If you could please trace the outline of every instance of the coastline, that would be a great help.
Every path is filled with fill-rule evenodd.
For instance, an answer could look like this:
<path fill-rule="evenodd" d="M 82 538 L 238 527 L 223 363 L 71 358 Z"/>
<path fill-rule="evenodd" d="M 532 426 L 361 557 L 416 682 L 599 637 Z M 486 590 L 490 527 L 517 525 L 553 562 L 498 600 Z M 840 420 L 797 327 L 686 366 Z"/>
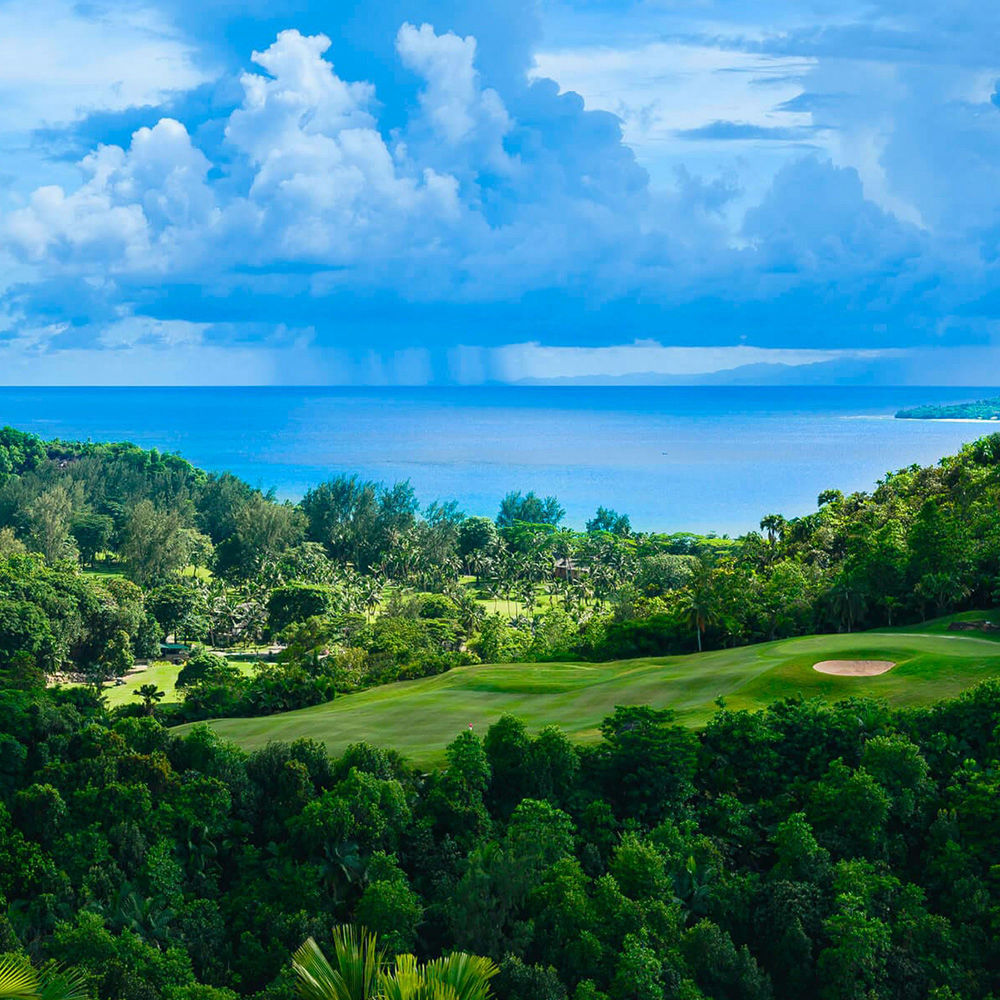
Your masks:
<path fill-rule="evenodd" d="M 409 481 L 422 506 L 441 498 L 456 500 L 464 513 L 493 517 L 506 492 L 521 490 L 559 497 L 569 526 L 583 528 L 600 504 L 628 513 L 635 530 L 741 533 L 758 526 L 761 510 L 783 510 L 795 517 L 814 511 L 817 495 L 835 482 L 850 490 L 864 490 L 890 470 L 931 463 L 989 432 L 981 423 L 892 419 L 900 407 L 959 403 L 964 396 L 997 394 L 996 388 L 858 387 L 722 387 L 407 389 L 279 388 L 172 389 L 0 389 L 0 422 L 50 437 L 132 442 L 181 454 L 208 472 L 228 471 L 285 499 L 299 500 L 307 490 L 340 473 L 383 483 Z"/>
<path fill-rule="evenodd" d="M 1000 426 L 1000 420 L 989 418 L 953 417 L 904 417 L 896 416 L 891 419 L 919 422 L 956 423 L 965 423 L 992 424 Z"/>

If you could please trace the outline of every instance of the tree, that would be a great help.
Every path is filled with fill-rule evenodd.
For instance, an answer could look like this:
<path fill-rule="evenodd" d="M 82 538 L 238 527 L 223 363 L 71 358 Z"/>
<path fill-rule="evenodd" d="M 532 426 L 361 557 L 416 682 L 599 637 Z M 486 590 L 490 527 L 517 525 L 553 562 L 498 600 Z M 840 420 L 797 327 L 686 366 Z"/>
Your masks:
<path fill-rule="evenodd" d="M 931 603 L 937 616 L 943 615 L 966 597 L 970 591 L 958 573 L 939 572 L 925 574 L 917 583 L 913 593 L 921 599 L 922 604 Z"/>
<path fill-rule="evenodd" d="M 176 635 L 181 622 L 188 616 L 203 606 L 204 600 L 202 592 L 194 586 L 179 584 L 166 584 L 155 589 L 147 596 L 146 607 L 160 625 L 165 635 Z"/>
<path fill-rule="evenodd" d="M 313 617 L 325 617 L 333 610 L 336 595 L 331 587 L 319 584 L 293 583 L 273 589 L 267 604 L 268 624 L 272 634 L 277 634 L 291 624 L 302 623 Z"/>
<path fill-rule="evenodd" d="M 220 474 L 210 473 L 202 487 L 196 502 L 198 510 L 197 521 L 198 527 L 209 536 L 212 542 L 217 544 L 227 538 L 237 530 L 237 512 L 257 493 L 246 482 L 231 473 L 225 472 Z"/>
<path fill-rule="evenodd" d="M 10 668 L 18 654 L 26 654 L 46 669 L 53 670 L 56 666 L 56 642 L 50 619 L 37 604 L 27 601 L 0 599 L 0 669 Z"/>
<path fill-rule="evenodd" d="M 868 596 L 859 575 L 843 569 L 835 579 L 827 592 L 826 597 L 837 623 L 846 628 L 846 632 L 851 632 L 854 626 L 864 613 Z"/>
<path fill-rule="evenodd" d="M 687 584 L 681 592 L 680 597 L 681 606 L 689 622 L 696 630 L 698 652 L 702 652 L 702 636 L 708 626 L 714 623 L 717 611 L 712 585 L 711 569 L 702 562 L 695 567 Z"/>
<path fill-rule="evenodd" d="M 880 987 L 887 976 L 886 962 L 891 944 L 891 930 L 885 922 L 867 914 L 862 898 L 850 892 L 842 892 L 836 897 L 834 913 L 824 922 L 824 930 L 831 943 L 821 954 L 819 960 L 820 980 L 824 984 L 821 994 L 823 1000 L 866 1000 L 881 993 Z"/>
<path fill-rule="evenodd" d="M 300 505 L 307 519 L 309 540 L 322 543 L 336 561 L 352 564 L 357 570 L 364 572 L 390 555 L 399 557 L 398 547 L 414 526 L 419 505 L 409 482 L 397 483 L 391 488 L 355 477 L 342 476 L 323 483 L 307 492 Z"/>
<path fill-rule="evenodd" d="M 27 551 L 26 546 L 17 538 L 13 528 L 9 526 L 0 527 L 0 558 L 5 558 L 11 555 L 24 555 Z"/>
<path fill-rule="evenodd" d="M 673 712 L 656 710 L 647 706 L 631 707 L 617 706 L 613 715 L 603 721 L 600 728 L 604 741 L 596 752 L 606 796 L 622 817 L 633 817 L 652 826 L 680 807 L 692 795 L 697 743 L 692 734 L 673 722 Z"/>
<path fill-rule="evenodd" d="M 499 527 L 512 527 L 517 522 L 557 526 L 565 515 L 565 510 L 554 496 L 540 498 L 532 491 L 522 495 L 520 491 L 512 491 L 507 494 L 501 503 L 496 522 Z"/>
<path fill-rule="evenodd" d="M 758 590 L 759 608 L 764 621 L 768 639 L 773 640 L 807 630 L 812 620 L 811 581 L 802 565 L 788 560 L 782 560 L 773 565 Z"/>
<path fill-rule="evenodd" d="M 642 935 L 626 934 L 619 957 L 611 994 L 612 1000 L 661 1000 L 664 996 L 664 985 L 662 975 L 662 965 L 655 952 L 649 946 L 644 931 Z"/>
<path fill-rule="evenodd" d="M 624 537 L 631 535 L 631 526 L 629 517 L 612 509 L 601 506 L 597 510 L 595 516 L 586 523 L 586 531 L 590 534 L 605 532 Z"/>
<path fill-rule="evenodd" d="M 124 676 L 134 665 L 134 657 L 130 636 L 123 630 L 118 630 L 109 640 L 95 662 L 89 665 L 87 672 L 90 682 L 100 689 L 108 680 Z"/>
<path fill-rule="evenodd" d="M 182 529 L 183 542 L 187 548 L 187 557 L 190 564 L 193 578 L 197 577 L 198 568 L 211 566 L 214 558 L 215 552 L 210 536 L 190 527 L 186 527 Z"/>
<path fill-rule="evenodd" d="M 0 430 L 0 476 L 13 474 L 18 475 L 35 469 L 47 459 L 45 447 L 41 439 L 34 435 L 20 431 L 5 425 Z"/>
<path fill-rule="evenodd" d="M 187 564 L 189 555 L 189 541 L 183 533 L 184 523 L 181 514 L 175 510 L 163 510 L 156 508 L 151 500 L 145 499 L 137 503 L 125 526 L 120 552 L 125 564 L 126 575 L 132 580 L 144 587 L 166 581 Z"/>
<path fill-rule="evenodd" d="M 87 513 L 74 517 L 70 530 L 84 562 L 93 567 L 97 554 L 107 549 L 114 534 L 115 525 L 113 519 L 106 514 Z"/>
<path fill-rule="evenodd" d="M 233 532 L 217 545 L 215 552 L 215 570 L 225 577 L 234 580 L 248 580 L 264 567 L 272 564 L 283 551 L 302 542 L 305 530 L 305 518 L 300 510 L 288 504 L 279 504 L 255 492 L 235 512 L 235 524 Z"/>
<path fill-rule="evenodd" d="M 138 687 L 134 692 L 133 696 L 142 700 L 145 713 L 150 716 L 154 715 L 156 704 L 164 698 L 165 692 L 161 690 L 154 684 L 150 683 L 146 683 Z"/>
<path fill-rule="evenodd" d="M 691 578 L 694 571 L 699 565 L 699 560 L 694 556 L 660 552 L 642 560 L 635 582 L 641 593 L 647 596 L 658 596 L 683 587 Z"/>
<path fill-rule="evenodd" d="M 910 554 L 910 575 L 912 580 L 919 580 L 929 574 L 941 574 L 948 575 L 960 572 L 964 558 L 965 546 L 963 542 L 963 533 L 959 522 L 934 498 L 927 500 L 921 507 L 909 530 L 907 541 Z"/>
<path fill-rule="evenodd" d="M 366 875 L 369 880 L 355 909 L 354 917 L 361 925 L 371 929 L 394 955 L 412 950 L 416 942 L 418 925 L 422 922 L 424 910 L 419 897 L 412 888 L 393 855 L 377 851 L 368 862 Z"/>
<path fill-rule="evenodd" d="M 471 565 L 470 556 L 474 553 L 488 553 L 497 547 L 498 535 L 494 522 L 486 517 L 474 516 L 463 519 L 458 530 L 458 552 L 460 557 L 466 561 L 467 565 Z"/>
<path fill-rule="evenodd" d="M 76 543 L 70 534 L 70 528 L 73 509 L 73 501 L 65 485 L 59 484 L 43 492 L 28 506 L 29 528 L 29 543 L 33 549 L 41 553 L 49 563 L 62 559 L 75 559 L 77 555 Z"/>
<path fill-rule="evenodd" d="M 776 514 L 769 514 L 762 518 L 760 525 L 761 530 L 766 532 L 768 543 L 773 546 L 780 542 L 784 533 L 787 528 L 787 521 L 782 515 Z"/>
<path fill-rule="evenodd" d="M 191 687 L 203 681 L 208 680 L 215 682 L 231 680 L 239 675 L 239 669 L 229 663 L 225 657 L 211 652 L 203 648 L 198 648 L 188 658 L 181 669 L 175 683 L 178 688 Z"/>

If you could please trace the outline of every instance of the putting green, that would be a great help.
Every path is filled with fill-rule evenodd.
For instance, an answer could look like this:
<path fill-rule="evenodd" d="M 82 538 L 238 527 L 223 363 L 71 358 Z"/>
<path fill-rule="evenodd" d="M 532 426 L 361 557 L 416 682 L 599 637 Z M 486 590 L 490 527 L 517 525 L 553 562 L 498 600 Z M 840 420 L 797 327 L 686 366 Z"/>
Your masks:
<path fill-rule="evenodd" d="M 861 695 L 880 697 L 897 706 L 925 704 L 954 695 L 984 679 L 1000 675 L 1000 644 L 960 633 L 918 634 L 900 631 L 806 637 L 700 654 L 599 663 L 509 664 L 459 668 L 435 677 L 389 685 L 342 697 L 324 705 L 268 717 L 216 720 L 209 723 L 219 734 L 251 750 L 272 741 L 307 737 L 324 742 L 333 754 L 359 739 L 395 748 L 421 765 L 440 761 L 444 747 L 471 723 L 481 733 L 506 712 L 518 715 L 534 730 L 553 723 L 581 742 L 597 739 L 599 722 L 620 704 L 645 704 L 674 710 L 681 721 L 695 726 L 708 720 L 720 695 L 732 708 L 760 708 L 780 698 L 798 694 L 830 700 Z M 834 659 L 889 660 L 897 665 L 885 674 L 868 677 L 837 676 L 814 671 L 815 662 Z"/>

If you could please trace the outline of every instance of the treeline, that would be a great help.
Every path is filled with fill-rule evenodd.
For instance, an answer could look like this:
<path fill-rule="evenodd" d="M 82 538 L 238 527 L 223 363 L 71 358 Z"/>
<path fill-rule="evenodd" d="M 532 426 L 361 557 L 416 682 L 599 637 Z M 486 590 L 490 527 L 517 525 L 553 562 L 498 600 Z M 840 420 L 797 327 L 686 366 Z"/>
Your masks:
<path fill-rule="evenodd" d="M 929 709 L 894 713 L 878 701 L 852 700 L 833 706 L 791 699 L 754 714 L 721 708 L 701 733 L 680 728 L 666 712 L 622 707 L 602 723 L 599 743 L 577 748 L 555 727 L 533 733 L 509 716 L 482 733 L 465 731 L 449 747 L 443 769 L 423 774 L 392 753 L 359 743 L 334 760 L 316 743 L 273 744 L 247 755 L 202 727 L 178 739 L 152 716 L 111 718 L 91 690 L 0 689 L 0 951 L 77 966 L 101 1000 L 288 1000 L 296 994 L 288 957 L 310 935 L 329 951 L 331 927 L 347 921 L 370 928 L 392 952 L 413 951 L 421 960 L 457 949 L 493 958 L 501 969 L 493 984 L 497 1000 L 989 1000 L 1000 991 L 998 844 L 1000 685 L 992 683 Z"/>
<path fill-rule="evenodd" d="M 209 657 L 203 670 L 189 672 L 182 718 L 284 711 L 374 684 L 435 673 L 460 664 L 551 659 L 599 659 L 686 652 L 815 633 L 911 623 L 948 612 L 996 605 L 1000 586 L 1000 434 L 982 439 L 932 467 L 913 467 L 886 475 L 870 493 L 823 492 L 815 512 L 799 518 L 766 515 L 758 530 L 737 538 L 633 532 L 627 516 L 601 507 L 582 533 L 561 527 L 564 513 L 556 498 L 511 492 L 493 519 L 466 515 L 452 502 L 436 502 L 421 510 L 408 483 L 385 486 L 342 475 L 310 490 L 299 504 L 282 503 L 226 473 L 209 475 L 177 457 L 126 445 L 48 443 L 6 428 L 0 444 L 0 670 L 18 660 L 21 670 L 73 671 L 101 682 L 126 670 L 132 657 L 150 656 L 163 638 L 229 650 L 265 642 L 278 644 L 279 657 L 250 678 Z"/>
<path fill-rule="evenodd" d="M 903 419 L 959 419 L 996 420 L 1000 419 L 1000 399 L 992 398 L 957 404 L 929 404 L 901 410 L 895 414 L 896 418 Z"/>

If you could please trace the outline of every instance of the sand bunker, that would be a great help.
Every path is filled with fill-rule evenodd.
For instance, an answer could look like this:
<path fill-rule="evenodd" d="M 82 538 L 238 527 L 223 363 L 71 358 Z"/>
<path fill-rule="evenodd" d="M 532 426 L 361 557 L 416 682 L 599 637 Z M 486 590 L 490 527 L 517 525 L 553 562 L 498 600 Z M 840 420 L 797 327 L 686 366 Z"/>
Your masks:
<path fill-rule="evenodd" d="M 872 676 L 882 674 L 888 671 L 895 665 L 893 661 L 881 660 L 824 660 L 813 665 L 813 669 L 822 673 L 843 676 Z"/>

